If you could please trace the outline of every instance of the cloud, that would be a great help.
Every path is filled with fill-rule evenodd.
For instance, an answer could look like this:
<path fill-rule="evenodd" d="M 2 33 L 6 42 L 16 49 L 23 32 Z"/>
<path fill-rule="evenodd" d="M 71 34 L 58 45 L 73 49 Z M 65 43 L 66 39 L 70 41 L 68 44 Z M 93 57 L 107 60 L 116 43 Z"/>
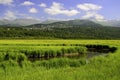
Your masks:
<path fill-rule="evenodd" d="M 29 1 L 26 1 L 24 2 L 20 5 L 27 6 L 36 5 L 34 3 Z"/>
<path fill-rule="evenodd" d="M 40 18 L 35 18 L 28 14 L 23 14 L 16 11 L 15 12 L 8 10 L 7 10 L 3 17 L 2 18 L 2 19 L 13 20 L 19 18 L 34 19 L 40 20 L 38 19 Z M 32 13 L 36 13 L 34 11 L 34 9 Z"/>
<path fill-rule="evenodd" d="M 0 0 L 0 4 L 9 5 L 13 3 L 13 0 Z"/>
<path fill-rule="evenodd" d="M 53 2 L 52 6 L 49 8 L 45 8 L 45 12 L 51 15 L 59 15 L 60 14 L 68 16 L 74 16 L 78 14 L 79 13 L 81 13 L 79 11 L 72 9 L 73 10 L 68 10 L 63 7 L 63 4 L 58 3 L 54 2 Z"/>
<path fill-rule="evenodd" d="M 37 13 L 38 12 L 36 8 L 32 8 L 28 11 L 31 13 Z"/>
<path fill-rule="evenodd" d="M 7 20 L 16 19 L 17 18 L 16 14 L 13 12 L 8 10 L 4 15 L 4 19 L 9 19 Z"/>
<path fill-rule="evenodd" d="M 41 3 L 39 6 L 44 8 L 48 6 L 44 3 Z"/>
<path fill-rule="evenodd" d="M 86 19 L 91 19 L 99 21 L 102 21 L 106 19 L 101 15 L 95 12 L 86 12 L 86 15 L 85 15 L 81 18 Z"/>
<path fill-rule="evenodd" d="M 78 8 L 85 11 L 94 10 L 99 10 L 103 7 L 95 4 L 87 3 L 83 3 L 85 4 L 81 4 L 77 5 L 77 9 Z"/>

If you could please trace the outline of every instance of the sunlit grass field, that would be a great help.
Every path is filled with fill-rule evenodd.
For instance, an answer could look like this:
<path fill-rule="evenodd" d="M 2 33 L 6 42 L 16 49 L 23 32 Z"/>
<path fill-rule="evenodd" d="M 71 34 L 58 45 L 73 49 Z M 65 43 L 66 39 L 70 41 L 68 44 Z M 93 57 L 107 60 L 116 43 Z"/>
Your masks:
<path fill-rule="evenodd" d="M 3 44 L 30 44 L 34 45 L 37 44 L 35 45 L 42 44 L 104 44 L 117 45 L 119 42 L 120 44 L 120 40 L 0 40 L 0 45 Z"/>
<path fill-rule="evenodd" d="M 85 63 L 82 63 L 79 65 L 80 60 L 72 59 L 74 60 L 63 58 L 47 60 L 45 60 L 44 63 L 50 63 L 50 68 L 42 66 L 40 65 L 43 64 L 41 61 L 31 62 L 26 59 L 26 60 L 22 62 L 22 67 L 18 66 L 17 62 L 10 59 L 8 60 L 10 61 L 3 61 L 2 57 L 1 56 L 0 63 L 0 80 L 119 80 L 120 78 L 120 56 L 120 40 L 0 40 L 0 52 L 1 54 L 7 52 L 5 51 L 23 50 L 40 50 L 38 49 L 58 50 L 62 48 L 74 48 L 76 44 L 83 45 L 93 44 L 98 45 L 98 44 L 103 45 L 108 45 L 110 46 L 117 47 L 117 51 L 114 53 L 110 53 L 109 55 L 105 56 L 100 56 L 94 57 L 89 60 L 84 64 Z M 48 66 L 49 66 L 49 65 L 45 65 Z M 69 62 L 71 63 L 68 63 Z"/>

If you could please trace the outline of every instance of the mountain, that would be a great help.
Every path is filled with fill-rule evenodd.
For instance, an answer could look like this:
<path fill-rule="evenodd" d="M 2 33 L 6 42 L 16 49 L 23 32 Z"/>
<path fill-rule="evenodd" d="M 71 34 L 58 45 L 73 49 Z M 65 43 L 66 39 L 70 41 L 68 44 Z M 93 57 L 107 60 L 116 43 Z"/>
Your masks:
<path fill-rule="evenodd" d="M 67 21 L 60 21 L 47 24 L 45 24 L 41 23 L 27 26 L 21 27 L 0 27 L 0 36 L 1 40 L 3 38 L 18 38 L 22 39 L 27 38 L 27 39 L 31 38 L 34 39 L 32 38 L 41 39 L 50 39 L 48 38 L 55 39 L 120 39 L 120 27 L 108 27 L 102 26 L 102 25 L 89 20 L 71 20 Z M 20 24 L 20 21 L 19 22 Z"/>
<path fill-rule="evenodd" d="M 80 26 L 85 27 L 86 26 L 97 27 L 95 26 L 99 27 L 103 26 L 99 24 L 89 20 L 71 20 L 67 21 L 59 21 L 45 24 L 43 23 L 38 24 L 34 24 L 27 27 L 38 28 L 42 28 L 40 27 L 44 28 L 48 28 L 53 27 L 62 28 L 73 27 L 77 26 L 75 27 Z"/>
<path fill-rule="evenodd" d="M 63 21 L 52 23 L 53 24 L 58 24 L 71 25 L 77 25 L 90 26 L 99 25 L 100 27 L 100 24 L 98 24 L 92 21 L 88 20 L 71 20 L 67 21 Z"/>
<path fill-rule="evenodd" d="M 10 23 L 10 21 L 5 19 L 1 19 L 3 20 L 0 20 L 0 25 L 6 25 Z"/>
<path fill-rule="evenodd" d="M 100 24 L 104 26 L 109 26 L 116 27 L 120 27 L 120 20 L 109 20 L 107 21 L 95 21 L 95 22 Z"/>
<path fill-rule="evenodd" d="M 49 19 L 44 21 L 42 21 L 35 19 L 21 19 L 9 20 L 4 19 L 0 20 L 0 26 L 4 26 L 2 27 L 7 26 L 15 27 L 24 26 L 30 26 L 31 27 L 32 26 L 37 27 L 37 28 L 42 26 L 43 27 L 66 27 L 70 26 L 68 27 L 77 26 L 103 26 L 101 25 L 105 26 L 120 27 L 120 20 L 114 20 L 102 21 L 98 21 L 84 20 L 80 20 L 78 19 L 65 21 L 64 19 L 64 21 L 60 20 Z"/>
<path fill-rule="evenodd" d="M 9 20 L 3 19 L 1 20 L 0 21 L 0 25 L 3 26 L 14 26 L 12 27 L 19 26 L 26 26 L 34 24 L 41 23 L 41 21 L 40 20 L 32 19 L 21 19 Z"/>
<path fill-rule="evenodd" d="M 45 24 L 50 24 L 55 22 L 59 22 L 61 20 L 57 20 L 50 19 L 46 20 L 40 23 Z"/>

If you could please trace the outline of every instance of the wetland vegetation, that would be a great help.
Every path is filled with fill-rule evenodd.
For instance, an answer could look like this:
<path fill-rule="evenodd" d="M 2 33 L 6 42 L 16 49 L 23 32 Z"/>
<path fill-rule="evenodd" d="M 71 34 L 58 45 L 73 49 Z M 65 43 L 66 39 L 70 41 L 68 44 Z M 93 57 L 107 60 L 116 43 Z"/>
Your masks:
<path fill-rule="evenodd" d="M 113 76 L 111 80 L 116 79 L 114 80 L 118 80 L 119 70 L 120 65 L 119 63 L 120 57 L 119 59 L 120 45 L 119 46 L 120 41 L 118 40 L 70 40 L 0 40 L 0 75 L 0 79 L 3 80 L 13 80 L 30 80 L 28 79 L 35 80 L 40 80 L 38 79 L 47 80 L 45 79 L 54 80 L 58 79 L 67 80 L 81 80 L 79 79 L 88 80 L 95 80 L 99 78 L 104 80 L 110 80 L 111 74 Z"/>

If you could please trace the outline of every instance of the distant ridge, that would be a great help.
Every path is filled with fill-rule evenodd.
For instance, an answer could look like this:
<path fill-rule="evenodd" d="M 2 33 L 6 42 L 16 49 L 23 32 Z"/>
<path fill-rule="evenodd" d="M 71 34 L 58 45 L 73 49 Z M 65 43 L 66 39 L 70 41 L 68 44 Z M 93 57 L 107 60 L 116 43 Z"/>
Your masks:
<path fill-rule="evenodd" d="M 116 27 L 120 27 L 120 20 L 115 20 L 101 21 L 97 21 L 89 20 L 81 19 L 67 20 L 59 20 L 55 19 L 57 20 L 53 19 L 50 19 L 43 21 L 36 19 L 26 19 L 22 18 L 24 19 L 20 18 L 22 19 L 9 20 L 5 19 L 1 19 L 0 22 L 0 26 L 1 26 L 5 27 L 3 26 L 15 27 L 30 26 L 37 26 L 38 27 L 40 25 L 69 25 L 71 26 L 75 25 L 73 26 L 77 25 L 76 26 L 78 25 L 81 26 L 79 25 L 83 26 L 81 25 L 86 26 L 101 26 Z"/>
<path fill-rule="evenodd" d="M 3 26 L 10 26 L 14 27 L 21 26 L 26 26 L 34 24 L 41 23 L 41 21 L 36 19 L 21 19 L 9 20 L 4 19 L 0 20 L 0 25 Z"/>
<path fill-rule="evenodd" d="M 102 26 L 102 25 L 89 20 L 71 20 L 67 21 L 59 21 L 53 22 L 55 21 L 45 24 L 43 23 L 30 25 L 29 27 L 34 27 L 32 28 L 38 27 L 36 28 L 47 27 L 58 27 L 61 28 L 59 27 L 63 28 L 77 26 L 84 26 L 82 27 L 87 26 L 97 27 L 95 26 L 99 27 Z"/>
<path fill-rule="evenodd" d="M 95 21 L 95 22 L 100 24 L 104 26 L 109 26 L 116 27 L 120 27 L 120 20 L 109 20 L 107 21 Z"/>

